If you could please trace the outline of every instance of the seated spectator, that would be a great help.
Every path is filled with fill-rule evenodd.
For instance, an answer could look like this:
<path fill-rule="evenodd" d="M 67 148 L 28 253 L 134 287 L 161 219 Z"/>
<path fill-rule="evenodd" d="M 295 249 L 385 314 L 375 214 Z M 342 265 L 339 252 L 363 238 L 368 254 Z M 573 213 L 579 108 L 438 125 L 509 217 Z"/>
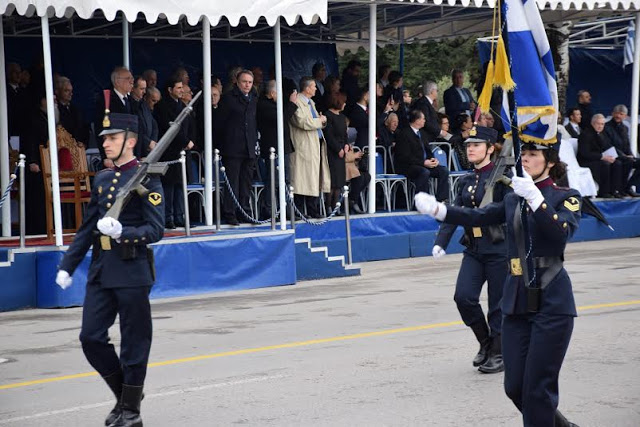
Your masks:
<path fill-rule="evenodd" d="M 605 198 L 619 198 L 623 197 L 622 192 L 624 188 L 622 172 L 622 163 L 615 157 L 605 152 L 613 147 L 610 141 L 604 132 L 605 122 L 605 117 L 601 114 L 595 114 L 592 118 L 590 126 L 582 130 L 578 142 L 578 152 L 577 159 L 581 167 L 588 167 L 591 171 L 594 179 L 599 185 L 598 197 Z"/>
<path fill-rule="evenodd" d="M 397 172 L 406 176 L 416 185 L 416 192 L 429 192 L 429 178 L 437 178 L 437 188 L 435 196 L 438 201 L 448 202 L 449 196 L 449 172 L 446 166 L 439 164 L 438 160 L 434 157 L 425 133 L 422 129 L 425 124 L 425 117 L 421 110 L 413 110 L 410 114 L 410 127 L 404 129 L 399 132 L 396 139 L 395 162 Z"/>
<path fill-rule="evenodd" d="M 455 68 L 452 72 L 452 86 L 444 91 L 443 100 L 446 114 L 450 117 L 455 117 L 460 114 L 466 114 L 470 116 L 474 112 L 476 105 L 475 101 L 469 89 L 463 87 L 464 81 L 464 76 L 463 71 Z"/>
<path fill-rule="evenodd" d="M 378 134 L 377 145 L 383 146 L 387 151 L 387 162 L 386 169 L 387 173 L 394 173 L 393 163 L 391 159 L 392 149 L 394 149 L 396 144 L 395 140 L 399 122 L 398 115 L 394 112 L 390 112 L 387 116 L 379 130 Z"/>
<path fill-rule="evenodd" d="M 369 130 L 368 126 L 369 102 L 369 91 L 365 88 L 361 88 L 356 97 L 357 101 L 355 105 L 352 106 L 347 115 L 350 121 L 350 127 L 356 128 L 357 134 L 355 144 L 357 147 L 362 148 L 368 145 L 368 140 Z"/>
<path fill-rule="evenodd" d="M 565 129 L 572 138 L 578 138 L 581 133 L 581 128 L 582 114 L 580 108 L 574 107 L 567 111 L 567 114 L 569 122 L 564 126 Z"/>
<path fill-rule="evenodd" d="M 351 146 L 347 145 L 345 149 L 346 180 L 350 183 L 349 201 L 350 211 L 357 214 L 366 213 L 367 206 L 360 207 L 362 191 L 367 187 L 371 179 L 371 175 L 366 170 L 360 163 L 364 153 L 362 151 L 354 152 Z"/>
<path fill-rule="evenodd" d="M 347 141 L 347 119 L 342 112 L 346 103 L 346 97 L 343 93 L 338 93 L 333 95 L 326 113 L 327 121 L 324 134 L 327 145 L 327 154 L 331 179 L 331 191 L 328 202 L 329 211 L 333 210 L 340 197 L 343 188 L 346 182 L 345 167 L 345 152 L 349 149 L 349 145 Z"/>
<path fill-rule="evenodd" d="M 60 116 L 60 125 L 66 129 L 75 140 L 87 147 L 89 140 L 89 129 L 83 118 L 83 116 L 79 108 L 72 103 L 73 93 L 73 87 L 70 80 L 66 77 L 61 76 L 56 82 L 56 88 L 55 92 L 57 104 Z"/>
<path fill-rule="evenodd" d="M 636 191 L 640 175 L 640 158 L 635 157 L 631 150 L 628 127 L 624 123 L 628 111 L 626 105 L 616 105 L 612 112 L 612 118 L 605 126 L 605 133 L 615 148 L 618 155 L 618 159 L 623 165 L 622 176 L 625 181 L 633 169 L 634 173 L 626 185 L 625 193 L 633 197 L 639 197 Z"/>
<path fill-rule="evenodd" d="M 449 141 L 456 153 L 461 166 L 465 170 L 474 168 L 468 161 L 466 153 L 466 148 L 464 141 L 470 136 L 470 132 L 473 127 L 473 123 L 471 117 L 468 115 L 463 113 L 456 116 L 454 123 L 454 128 L 452 136 Z"/>
<path fill-rule="evenodd" d="M 318 113 L 312 100 L 316 91 L 315 82 L 312 77 L 303 77 L 300 82 L 300 91 L 296 102 L 297 108 L 289 123 L 292 141 L 294 146 L 294 152 L 290 155 L 291 173 L 291 183 L 294 188 L 294 200 L 300 211 L 306 205 L 308 215 L 314 218 L 321 218 L 319 196 L 330 191 L 331 182 L 326 150 L 326 146 L 323 142 L 322 128 L 326 125 L 327 117 Z"/>

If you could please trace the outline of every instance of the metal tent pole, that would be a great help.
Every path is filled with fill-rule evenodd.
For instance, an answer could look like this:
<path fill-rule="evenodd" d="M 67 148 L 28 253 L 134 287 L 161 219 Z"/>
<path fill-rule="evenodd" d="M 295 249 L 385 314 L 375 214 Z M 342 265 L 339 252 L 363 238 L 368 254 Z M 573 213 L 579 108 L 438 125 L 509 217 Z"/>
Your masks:
<path fill-rule="evenodd" d="M 123 48 L 123 66 L 130 70 L 130 45 L 129 28 L 129 24 L 123 12 L 122 17 L 122 30 L 123 38 L 122 36 Z"/>
<path fill-rule="evenodd" d="M 286 194 L 287 188 L 285 183 L 284 144 L 284 139 L 283 88 L 282 65 L 281 45 L 280 22 L 280 18 L 278 18 L 274 28 L 275 67 L 276 74 L 277 96 L 277 141 L 279 196 L 280 218 L 280 228 L 286 231 Z"/>
<path fill-rule="evenodd" d="M 10 178 L 9 151 L 8 117 L 7 106 L 7 93 L 6 74 L 5 70 L 6 64 L 4 48 L 3 20 L 0 14 L 0 143 L 0 188 L 4 191 L 9 184 Z M 2 207 L 1 218 L 2 216 L 2 236 L 11 236 L 11 203 L 7 202 Z"/>
<path fill-rule="evenodd" d="M 375 213 L 376 203 L 376 177 L 376 148 L 376 75 L 376 70 L 377 66 L 376 62 L 377 48 L 376 42 L 377 34 L 377 20 L 376 22 L 377 7 L 374 2 L 370 7 L 369 49 L 369 122 L 368 127 L 369 131 L 368 138 L 368 146 L 369 150 L 368 167 L 371 178 L 369 184 L 368 213 L 372 214 Z"/>
<path fill-rule="evenodd" d="M 205 220 L 207 226 L 213 226 L 213 219 L 212 182 L 213 178 L 212 169 L 213 156 L 212 147 L 212 116 L 211 93 L 211 42 L 210 31 L 211 27 L 208 18 L 204 17 L 202 22 L 203 36 L 203 92 L 202 99 L 204 103 L 204 175 L 205 181 L 204 185 L 205 189 Z"/>
<path fill-rule="evenodd" d="M 640 37 L 638 33 L 640 26 L 640 12 L 636 13 L 635 26 L 634 51 L 634 58 L 632 76 L 632 88 L 631 93 L 632 99 L 630 111 L 631 128 L 630 130 L 631 148 L 634 156 L 638 157 L 638 126 L 639 104 L 640 78 Z"/>

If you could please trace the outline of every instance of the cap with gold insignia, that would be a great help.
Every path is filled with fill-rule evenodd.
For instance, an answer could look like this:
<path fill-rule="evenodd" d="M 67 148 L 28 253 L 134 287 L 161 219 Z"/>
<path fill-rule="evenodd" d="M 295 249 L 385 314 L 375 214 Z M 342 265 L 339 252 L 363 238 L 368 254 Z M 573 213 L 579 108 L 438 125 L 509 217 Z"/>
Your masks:
<path fill-rule="evenodd" d="M 136 115 L 120 113 L 111 113 L 109 115 L 108 126 L 105 126 L 101 133 L 99 135 L 101 136 L 128 131 L 138 133 L 138 118 Z"/>
<path fill-rule="evenodd" d="M 476 142 L 474 143 L 483 142 L 487 142 L 492 144 L 497 142 L 498 133 L 495 129 L 483 126 L 475 126 L 469 131 L 470 137 L 463 141 L 466 143 Z"/>

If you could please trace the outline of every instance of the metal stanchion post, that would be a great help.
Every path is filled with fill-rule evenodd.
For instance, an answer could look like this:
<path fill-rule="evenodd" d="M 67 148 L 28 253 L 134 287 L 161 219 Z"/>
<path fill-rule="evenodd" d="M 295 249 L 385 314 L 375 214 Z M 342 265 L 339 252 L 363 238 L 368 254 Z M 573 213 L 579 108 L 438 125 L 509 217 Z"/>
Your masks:
<path fill-rule="evenodd" d="M 25 168 L 26 156 L 20 153 L 19 158 L 20 159 L 19 164 L 20 171 L 19 172 L 19 204 L 20 238 L 20 247 L 23 248 L 25 247 L 26 226 L 25 219 Z"/>
<path fill-rule="evenodd" d="M 294 195 L 294 190 L 293 186 L 289 186 L 289 200 L 290 205 L 289 207 L 290 209 L 291 227 L 294 231 L 295 229 L 295 216 Z"/>
<path fill-rule="evenodd" d="M 271 147 L 270 150 L 270 155 L 269 159 L 270 163 L 270 193 L 271 215 L 271 229 L 274 230 L 276 229 L 276 205 L 275 182 L 275 148 Z"/>
<path fill-rule="evenodd" d="M 187 236 L 191 236 L 190 223 L 190 217 L 188 201 L 187 184 L 186 159 L 186 153 L 184 150 L 180 152 L 180 159 L 182 176 L 183 186 L 184 215 L 185 215 L 184 221 L 185 225 L 185 231 Z"/>
<path fill-rule="evenodd" d="M 220 153 L 218 149 L 214 149 L 214 171 L 215 175 L 214 179 L 215 185 L 215 216 L 216 230 L 220 232 L 221 226 L 221 219 L 220 196 Z"/>
<path fill-rule="evenodd" d="M 344 201 L 345 223 L 346 229 L 347 251 L 347 265 L 352 265 L 352 250 L 351 237 L 350 222 L 350 218 L 349 189 L 348 185 L 343 187 L 344 195 Z"/>

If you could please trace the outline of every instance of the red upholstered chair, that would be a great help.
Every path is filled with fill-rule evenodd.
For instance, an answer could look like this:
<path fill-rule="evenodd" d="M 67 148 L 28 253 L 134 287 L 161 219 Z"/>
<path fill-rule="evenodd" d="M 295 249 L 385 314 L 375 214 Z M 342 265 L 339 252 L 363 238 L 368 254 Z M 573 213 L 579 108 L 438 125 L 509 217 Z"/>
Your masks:
<path fill-rule="evenodd" d="M 62 232 L 76 232 L 82 223 L 83 204 L 88 203 L 91 195 L 90 178 L 94 173 L 88 170 L 85 147 L 77 142 L 63 127 L 59 126 L 56 130 L 56 136 L 58 148 L 58 159 L 60 190 L 60 203 L 65 204 L 73 204 L 75 208 L 75 227 L 71 229 L 66 229 Z M 53 220 L 53 200 L 50 152 L 49 147 L 40 146 L 41 166 L 43 173 L 46 205 L 47 235 L 51 240 L 54 231 Z"/>

